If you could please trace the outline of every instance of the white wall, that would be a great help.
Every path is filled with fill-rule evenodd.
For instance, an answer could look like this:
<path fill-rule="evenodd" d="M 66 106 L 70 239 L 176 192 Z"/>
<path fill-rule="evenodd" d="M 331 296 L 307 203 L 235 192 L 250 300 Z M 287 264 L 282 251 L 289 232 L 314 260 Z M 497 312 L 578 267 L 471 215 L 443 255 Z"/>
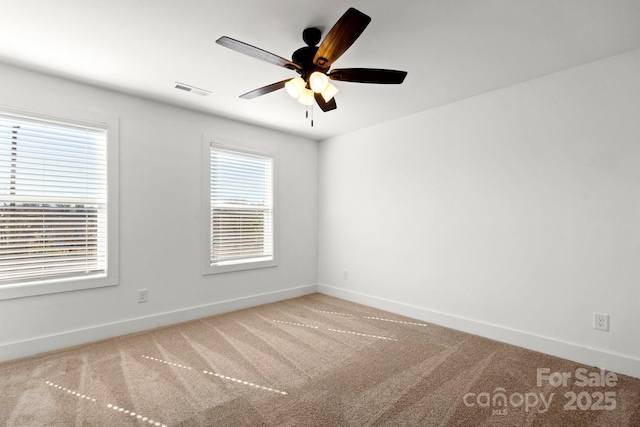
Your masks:
<path fill-rule="evenodd" d="M 0 104 L 37 111 L 52 112 L 65 117 L 87 112 L 119 117 L 120 141 L 120 284 L 114 287 L 0 301 L 0 360 L 85 342 L 316 291 L 317 272 L 317 142 L 142 99 L 6 66 L 0 66 Z M 254 142 L 277 149 L 280 217 L 280 255 L 278 267 L 207 276 L 201 276 L 201 140 L 204 133 L 232 139 Z M 137 304 L 137 289 L 148 289 L 149 301 Z"/>
<path fill-rule="evenodd" d="M 319 287 L 320 291 L 597 366 L 640 377 L 640 117 L 640 51 L 634 51 L 321 142 L 319 198 Z M 592 327 L 593 311 L 610 314 L 610 333 L 595 331 Z M 342 271 L 348 269 L 348 280 L 343 280 Z"/>
<path fill-rule="evenodd" d="M 314 291 L 318 281 L 320 291 L 508 342 L 640 377 L 640 309 L 640 214 L 640 127 L 636 125 L 640 102 L 640 51 L 635 51 L 322 142 L 319 151 L 313 141 L 1 65 L 0 103 L 26 109 L 56 111 L 64 117 L 87 111 L 120 117 L 120 283 L 117 287 L 0 301 L 0 360 L 71 345 Z M 278 148 L 280 163 L 281 250 L 279 267 L 209 277 L 200 275 L 200 146 L 202 133 L 260 142 Z M 611 314 L 611 331 L 607 333 L 592 330 L 593 311 Z M 149 289 L 149 303 L 136 304 L 137 289 Z M 341 279 L 343 270 L 348 270 L 348 280 Z"/>

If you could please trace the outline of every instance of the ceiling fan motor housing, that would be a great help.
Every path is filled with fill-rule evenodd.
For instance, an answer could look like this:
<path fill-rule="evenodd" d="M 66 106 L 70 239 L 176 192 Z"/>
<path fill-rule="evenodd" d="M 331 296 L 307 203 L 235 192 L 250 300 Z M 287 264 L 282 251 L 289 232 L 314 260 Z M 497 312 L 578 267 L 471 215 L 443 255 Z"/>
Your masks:
<path fill-rule="evenodd" d="M 321 38 L 321 31 L 317 28 L 308 28 L 303 31 L 303 40 L 308 45 L 295 51 L 292 56 L 292 61 L 300 66 L 302 68 L 296 71 L 301 74 L 302 78 L 307 82 L 309 77 L 314 71 L 319 71 L 325 74 L 329 67 L 321 68 L 314 63 L 314 59 L 318 48 L 317 44 L 318 44 Z"/>

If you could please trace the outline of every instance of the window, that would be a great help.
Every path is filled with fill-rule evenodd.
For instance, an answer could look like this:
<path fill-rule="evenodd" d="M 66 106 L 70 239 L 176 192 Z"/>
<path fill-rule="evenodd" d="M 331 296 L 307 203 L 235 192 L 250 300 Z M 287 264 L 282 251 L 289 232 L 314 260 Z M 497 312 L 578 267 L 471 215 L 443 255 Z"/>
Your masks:
<path fill-rule="evenodd" d="M 115 284 L 117 256 L 109 257 L 111 243 L 109 236 L 115 235 L 109 227 L 115 225 L 113 207 L 109 205 L 108 191 L 107 144 L 109 126 L 105 124 L 65 121 L 41 116 L 0 110 L 0 299 L 64 291 Z"/>
<path fill-rule="evenodd" d="M 214 273 L 271 266 L 276 265 L 274 224 L 274 203 L 273 178 L 274 158 L 268 154 L 242 150 L 231 148 L 214 143 L 208 143 L 207 192 L 208 203 L 207 218 L 207 254 L 204 273 Z"/>

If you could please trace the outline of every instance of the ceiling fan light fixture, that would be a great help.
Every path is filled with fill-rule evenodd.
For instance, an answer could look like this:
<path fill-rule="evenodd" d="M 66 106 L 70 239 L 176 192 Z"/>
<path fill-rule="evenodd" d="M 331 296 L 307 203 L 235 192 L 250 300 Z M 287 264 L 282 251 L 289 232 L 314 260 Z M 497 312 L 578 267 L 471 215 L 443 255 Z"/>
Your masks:
<path fill-rule="evenodd" d="M 297 77 L 285 83 L 285 88 L 288 94 L 295 99 L 299 99 L 305 89 L 306 83 L 301 77 Z"/>
<path fill-rule="evenodd" d="M 329 80 L 326 74 L 316 71 L 310 75 L 309 79 L 309 83 L 312 90 L 317 93 L 322 93 L 326 89 L 329 84 Z"/>
<path fill-rule="evenodd" d="M 308 89 L 304 88 L 297 100 L 298 100 L 298 102 L 304 105 L 309 106 L 313 105 L 314 101 L 314 92 L 310 89 Z"/>
<path fill-rule="evenodd" d="M 322 97 L 324 98 L 325 102 L 329 102 L 336 95 L 339 90 L 332 84 L 328 82 L 326 87 L 321 93 Z"/>

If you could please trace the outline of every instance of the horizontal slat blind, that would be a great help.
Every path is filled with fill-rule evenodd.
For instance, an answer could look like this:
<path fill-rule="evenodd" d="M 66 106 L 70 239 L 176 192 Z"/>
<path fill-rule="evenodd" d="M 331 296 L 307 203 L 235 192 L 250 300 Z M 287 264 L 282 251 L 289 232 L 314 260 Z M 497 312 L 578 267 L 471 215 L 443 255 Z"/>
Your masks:
<path fill-rule="evenodd" d="M 92 275 L 106 272 L 106 129 L 81 126 L 0 113 L 0 286 L 4 284 Z"/>
<path fill-rule="evenodd" d="M 211 229 L 210 262 L 212 266 L 233 263 L 241 263 L 268 260 L 273 258 L 273 210 L 272 175 L 273 159 L 269 157 L 224 149 L 211 145 L 210 181 Z"/>

